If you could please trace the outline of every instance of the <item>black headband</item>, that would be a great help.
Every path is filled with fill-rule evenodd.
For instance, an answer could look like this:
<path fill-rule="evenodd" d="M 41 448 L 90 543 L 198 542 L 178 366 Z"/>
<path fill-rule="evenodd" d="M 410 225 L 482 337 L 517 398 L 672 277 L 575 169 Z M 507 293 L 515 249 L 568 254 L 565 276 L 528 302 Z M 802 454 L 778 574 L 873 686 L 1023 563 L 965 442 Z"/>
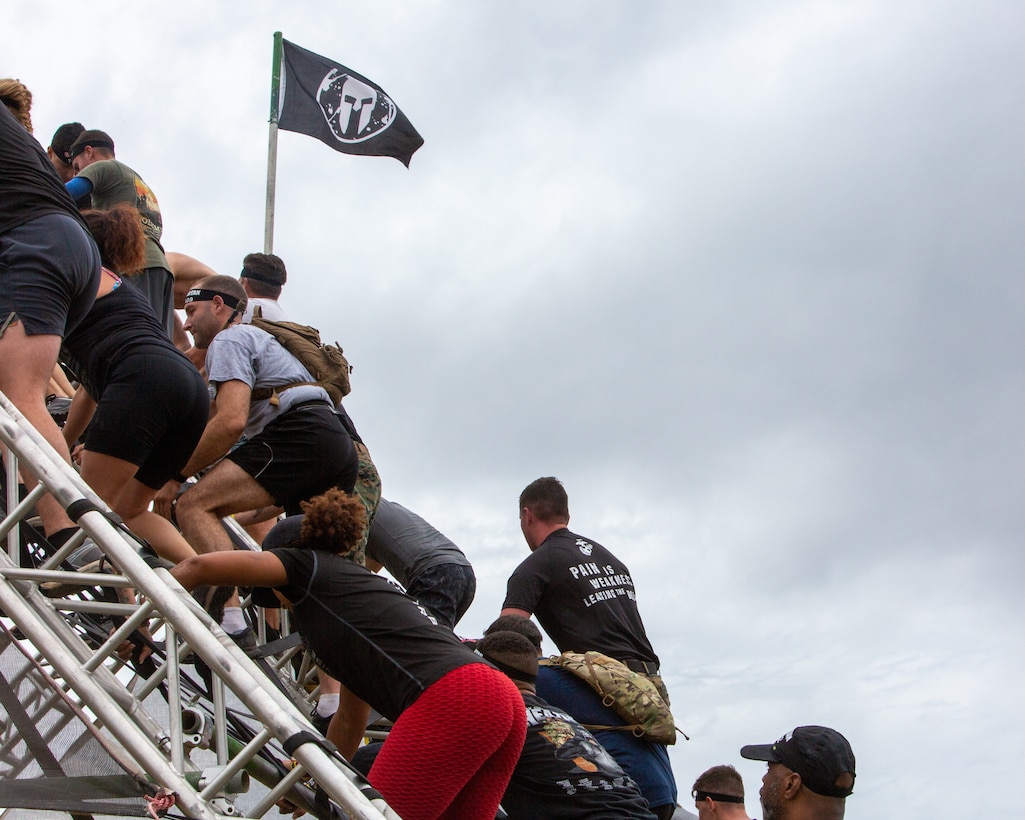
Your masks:
<path fill-rule="evenodd" d="M 515 668 L 496 659 L 482 652 L 478 648 L 473 651 L 482 658 L 512 679 L 530 684 L 535 684 L 537 676 Z"/>
<path fill-rule="evenodd" d="M 741 797 L 697 790 L 692 794 L 696 802 L 700 802 L 708 798 L 718 802 L 741 804 L 745 802 L 744 797 Z"/>
<path fill-rule="evenodd" d="M 250 269 L 244 266 L 239 276 L 242 278 L 246 278 L 266 283 L 274 286 L 281 287 L 282 283 L 272 278 L 255 273 Z"/>
<path fill-rule="evenodd" d="M 219 296 L 227 306 L 233 309 L 237 309 L 240 301 L 237 297 L 219 291 L 209 290 L 201 288 L 194 288 L 189 290 L 185 298 L 184 304 L 200 301 L 212 301 L 215 296 Z"/>

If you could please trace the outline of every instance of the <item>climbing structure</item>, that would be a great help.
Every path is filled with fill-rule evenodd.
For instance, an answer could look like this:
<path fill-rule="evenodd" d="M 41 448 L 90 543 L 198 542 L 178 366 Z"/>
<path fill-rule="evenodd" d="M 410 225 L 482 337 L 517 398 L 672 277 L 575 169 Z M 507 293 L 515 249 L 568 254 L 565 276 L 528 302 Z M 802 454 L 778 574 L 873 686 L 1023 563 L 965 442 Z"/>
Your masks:
<path fill-rule="evenodd" d="M 312 727 L 305 716 L 304 670 L 291 650 L 254 659 L 238 647 L 129 532 L 1 393 L 0 440 L 4 446 L 5 500 L 0 509 L 0 595 L 0 815 L 18 817 L 20 809 L 92 816 L 159 816 L 199 818 L 281 816 L 274 805 L 283 798 L 318 818 L 394 818 L 398 817 Z M 34 503 L 48 490 L 84 531 L 58 550 L 50 550 L 32 522 Z M 105 555 L 101 573 L 78 573 L 66 560 L 87 535 Z M 140 628 L 153 636 L 151 657 L 121 658 L 127 642 L 140 646 Z M 20 500 L 18 487 L 31 475 L 40 484 Z"/>

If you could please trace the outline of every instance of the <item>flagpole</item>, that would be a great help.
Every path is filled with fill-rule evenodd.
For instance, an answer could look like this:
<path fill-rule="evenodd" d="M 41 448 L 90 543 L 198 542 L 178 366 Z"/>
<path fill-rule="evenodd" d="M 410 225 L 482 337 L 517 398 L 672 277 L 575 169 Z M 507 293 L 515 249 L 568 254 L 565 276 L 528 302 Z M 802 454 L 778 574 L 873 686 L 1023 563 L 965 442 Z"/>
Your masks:
<path fill-rule="evenodd" d="M 272 80 L 269 127 L 268 164 L 266 198 L 264 252 L 270 254 L 273 250 L 274 216 L 276 184 L 277 141 L 282 52 L 282 32 L 274 32 L 274 44 L 272 66 Z"/>

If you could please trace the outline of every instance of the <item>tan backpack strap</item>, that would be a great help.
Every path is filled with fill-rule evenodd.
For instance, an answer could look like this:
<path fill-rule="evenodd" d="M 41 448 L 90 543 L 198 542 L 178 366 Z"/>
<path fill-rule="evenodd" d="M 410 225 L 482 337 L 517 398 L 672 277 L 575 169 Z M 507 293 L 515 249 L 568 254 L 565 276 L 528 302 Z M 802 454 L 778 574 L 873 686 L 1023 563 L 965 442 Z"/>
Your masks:
<path fill-rule="evenodd" d="M 590 732 L 601 731 L 629 731 L 635 737 L 639 738 L 644 737 L 645 733 L 644 729 L 639 724 L 623 725 L 607 725 L 579 724 Z"/>

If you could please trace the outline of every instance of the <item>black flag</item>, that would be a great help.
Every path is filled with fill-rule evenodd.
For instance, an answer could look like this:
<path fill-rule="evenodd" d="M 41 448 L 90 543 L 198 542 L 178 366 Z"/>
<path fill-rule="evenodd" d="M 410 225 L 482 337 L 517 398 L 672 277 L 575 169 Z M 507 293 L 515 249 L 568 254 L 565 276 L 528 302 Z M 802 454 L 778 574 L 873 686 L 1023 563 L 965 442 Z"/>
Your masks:
<path fill-rule="evenodd" d="M 315 137 L 336 150 L 350 154 L 394 157 L 408 167 L 412 154 L 425 142 L 410 122 L 381 88 L 364 77 L 341 65 L 286 41 L 282 41 L 284 61 L 281 84 L 281 106 L 278 121 L 278 128 Z"/>

